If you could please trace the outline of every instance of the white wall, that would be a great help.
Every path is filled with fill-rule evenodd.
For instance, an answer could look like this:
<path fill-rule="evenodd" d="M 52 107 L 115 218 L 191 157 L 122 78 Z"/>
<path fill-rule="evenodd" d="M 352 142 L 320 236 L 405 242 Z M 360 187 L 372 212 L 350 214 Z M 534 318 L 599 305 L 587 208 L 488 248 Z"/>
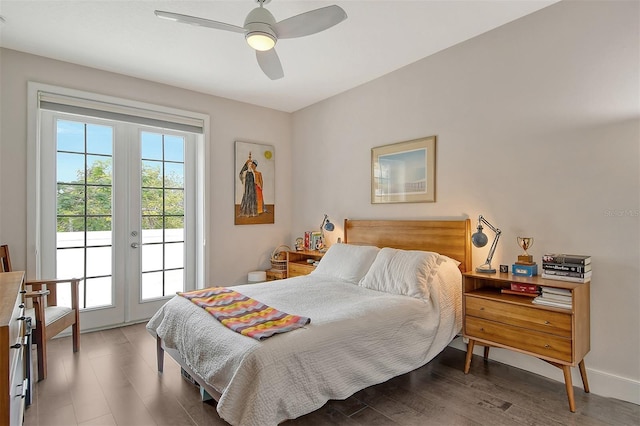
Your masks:
<path fill-rule="evenodd" d="M 493 264 L 511 264 L 520 252 L 515 236 L 531 236 L 536 239 L 531 252 L 539 262 L 543 252 L 585 253 L 593 256 L 593 278 L 591 290 L 591 351 L 585 359 L 592 392 L 640 402 L 640 199 L 639 2 L 564 1 L 506 25 L 340 95 L 293 113 L 293 198 L 293 237 L 319 225 L 324 212 L 339 225 L 344 218 L 428 218 L 468 216 L 475 219 L 480 213 L 504 232 Z M 437 135 L 436 203 L 427 204 L 370 205 L 370 148 L 431 135 Z M 493 348 L 491 357 L 561 380 L 561 371 L 532 358 Z M 487 248 L 473 250 L 474 265 L 482 264 L 487 254 Z"/>
<path fill-rule="evenodd" d="M 13 267 L 18 270 L 26 268 L 27 148 L 27 81 L 33 81 L 208 114 L 211 120 L 210 147 L 207 215 L 210 220 L 210 231 L 207 239 L 210 248 L 207 262 L 211 284 L 245 283 L 249 271 L 270 268 L 269 258 L 273 249 L 284 242 L 290 230 L 291 212 L 291 115 L 289 114 L 121 75 L 75 65 L 6 49 L 0 49 L 0 85 L 2 92 L 0 115 L 3 125 L 0 132 L 0 242 L 10 245 Z M 276 157 L 276 223 L 266 225 L 234 226 L 234 144 L 236 140 L 274 145 Z M 245 248 L 248 243 L 251 247 L 250 252 Z"/>

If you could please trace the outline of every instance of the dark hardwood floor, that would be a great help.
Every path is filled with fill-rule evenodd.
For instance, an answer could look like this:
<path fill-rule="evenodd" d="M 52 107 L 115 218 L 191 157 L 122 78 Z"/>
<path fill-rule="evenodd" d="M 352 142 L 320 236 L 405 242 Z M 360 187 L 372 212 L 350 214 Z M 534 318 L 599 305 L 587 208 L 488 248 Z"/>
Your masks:
<path fill-rule="evenodd" d="M 315 412 L 285 423 L 285 425 L 634 425 L 640 424 L 640 406 L 583 392 L 581 388 L 575 388 L 577 411 L 572 414 L 568 409 L 564 384 L 506 365 L 476 357 L 469 375 L 463 375 L 464 353 L 452 348 L 448 348 L 426 366 L 382 384 L 365 389 L 343 401 L 331 401 Z M 214 403 L 201 403 L 198 388 L 181 378 L 179 366 L 167 355 L 165 362 L 165 372 L 161 376 L 156 372 L 155 341 L 145 330 L 144 323 L 110 330 L 82 334 L 80 352 L 73 355 L 70 338 L 54 339 L 49 346 L 49 377 L 35 386 L 33 404 L 25 412 L 25 426 L 86 425 L 227 425 L 218 417 Z"/>

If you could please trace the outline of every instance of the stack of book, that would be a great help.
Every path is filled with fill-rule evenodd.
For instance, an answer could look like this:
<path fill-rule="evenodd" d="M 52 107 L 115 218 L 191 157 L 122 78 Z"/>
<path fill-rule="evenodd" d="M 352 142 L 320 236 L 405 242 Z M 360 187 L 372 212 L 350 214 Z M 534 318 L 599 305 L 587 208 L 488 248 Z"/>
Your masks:
<path fill-rule="evenodd" d="M 519 295 L 531 297 L 535 297 L 539 295 L 540 291 L 539 286 L 534 284 L 522 283 L 517 283 L 513 282 L 510 284 L 510 288 L 505 288 L 501 289 L 502 293 Z"/>
<path fill-rule="evenodd" d="M 543 269 L 542 278 L 566 281 L 572 282 L 583 283 L 590 281 L 592 272 L 591 267 L 591 257 L 586 255 L 549 254 L 546 254 L 542 256 L 543 262 Z"/>
<path fill-rule="evenodd" d="M 313 251 L 314 250 L 320 250 L 323 246 L 322 235 L 320 231 L 306 231 L 304 235 L 304 249 Z"/>
<path fill-rule="evenodd" d="M 541 294 L 533 300 L 533 303 L 536 304 L 554 307 L 570 309 L 572 308 L 572 294 L 571 290 L 551 287 L 541 286 Z"/>

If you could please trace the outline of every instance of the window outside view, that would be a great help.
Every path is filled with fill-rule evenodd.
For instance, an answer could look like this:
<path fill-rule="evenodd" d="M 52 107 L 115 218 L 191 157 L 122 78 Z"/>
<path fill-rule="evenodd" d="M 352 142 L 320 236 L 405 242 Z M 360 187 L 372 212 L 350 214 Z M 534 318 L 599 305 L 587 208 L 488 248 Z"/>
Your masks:
<path fill-rule="evenodd" d="M 114 194 L 113 177 L 114 129 L 110 126 L 67 120 L 57 120 L 56 132 L 57 136 L 57 231 L 56 264 L 58 277 L 85 277 L 80 287 L 80 304 L 83 309 L 111 306 L 113 302 L 112 262 L 113 238 L 113 199 L 130 196 Z M 137 212 L 141 225 L 140 251 L 141 259 L 141 300 L 156 299 L 182 290 L 184 283 L 184 137 L 141 131 L 141 173 L 136 190 L 131 192 L 140 194 L 141 212 Z M 70 304 L 68 292 L 62 289 L 59 299 L 61 303 Z"/>

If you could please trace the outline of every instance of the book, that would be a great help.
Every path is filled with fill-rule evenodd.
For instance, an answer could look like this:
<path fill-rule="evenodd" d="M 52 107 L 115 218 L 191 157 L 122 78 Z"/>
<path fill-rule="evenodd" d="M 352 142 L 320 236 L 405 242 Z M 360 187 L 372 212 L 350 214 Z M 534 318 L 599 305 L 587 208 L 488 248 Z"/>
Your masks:
<path fill-rule="evenodd" d="M 572 290 L 553 287 L 542 286 L 541 289 L 542 294 L 546 294 L 550 293 L 555 294 L 569 296 L 573 295 L 571 291 Z"/>
<path fill-rule="evenodd" d="M 304 249 L 309 251 L 311 242 L 310 244 L 311 231 L 305 231 L 304 236 Z"/>
<path fill-rule="evenodd" d="M 536 297 L 540 294 L 538 292 L 532 293 L 534 292 L 516 291 L 504 288 L 502 290 L 501 288 L 501 293 L 506 294 L 512 294 L 520 296 L 531 297 L 531 298 Z"/>
<path fill-rule="evenodd" d="M 539 294 L 539 288 L 537 285 L 533 284 L 516 283 L 512 282 L 510 285 L 510 290 L 513 291 L 518 292 L 522 292 L 534 294 Z"/>
<path fill-rule="evenodd" d="M 585 255 L 559 254 L 544 254 L 542 258 L 543 263 L 560 264 L 568 264 L 587 265 L 591 263 L 591 256 Z"/>
<path fill-rule="evenodd" d="M 545 269 L 544 274 L 548 275 L 563 276 L 569 277 L 586 278 L 590 278 L 592 273 L 591 271 L 584 273 L 575 272 L 563 271 L 550 270 L 546 270 Z"/>
<path fill-rule="evenodd" d="M 591 279 L 590 274 L 589 277 L 584 278 L 567 276 L 553 275 L 547 274 L 543 272 L 541 276 L 542 278 L 546 279 L 564 281 L 568 282 L 583 283 L 589 282 Z"/>
<path fill-rule="evenodd" d="M 572 307 L 571 303 L 558 302 L 542 298 L 541 296 L 537 296 L 531 303 L 547 306 L 560 308 L 571 309 Z"/>
<path fill-rule="evenodd" d="M 583 273 L 591 271 L 591 264 L 585 265 L 572 264 L 566 263 L 560 264 L 543 262 L 542 266 L 545 270 L 549 271 L 553 270 L 555 271 L 559 271 L 574 272 Z"/>
<path fill-rule="evenodd" d="M 572 297 L 570 294 L 569 296 L 556 294 L 552 293 L 544 293 L 540 296 L 545 300 L 548 300 L 567 303 L 567 304 L 571 304 L 572 302 Z"/>

